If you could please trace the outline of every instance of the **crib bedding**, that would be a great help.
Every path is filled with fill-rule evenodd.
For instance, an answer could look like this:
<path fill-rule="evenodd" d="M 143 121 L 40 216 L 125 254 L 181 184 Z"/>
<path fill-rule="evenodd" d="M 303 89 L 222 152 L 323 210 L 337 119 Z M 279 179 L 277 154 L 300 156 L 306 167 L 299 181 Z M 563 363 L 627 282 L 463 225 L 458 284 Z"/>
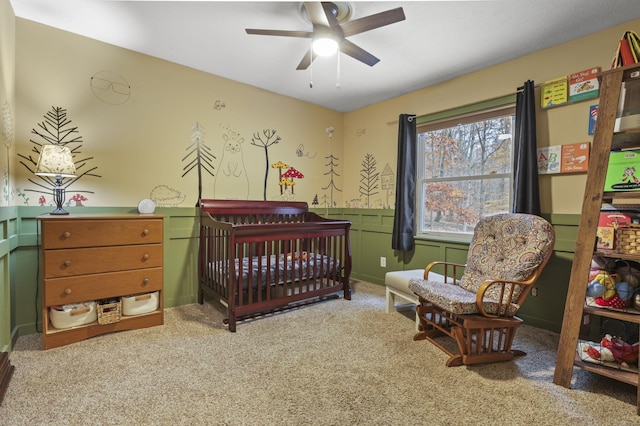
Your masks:
<path fill-rule="evenodd" d="M 242 283 L 242 288 L 246 290 L 250 281 L 254 290 L 260 286 L 282 284 L 296 280 L 301 281 L 308 279 L 319 278 L 334 275 L 338 277 L 340 269 L 340 260 L 321 254 L 304 252 L 303 255 L 296 253 L 292 255 L 279 255 L 246 257 L 242 258 L 242 269 L 239 268 L 240 259 L 234 259 L 235 269 L 235 277 L 238 284 Z M 210 263 L 211 271 L 222 271 L 230 280 L 231 271 L 227 260 Z M 298 257 L 302 255 L 302 261 Z"/>

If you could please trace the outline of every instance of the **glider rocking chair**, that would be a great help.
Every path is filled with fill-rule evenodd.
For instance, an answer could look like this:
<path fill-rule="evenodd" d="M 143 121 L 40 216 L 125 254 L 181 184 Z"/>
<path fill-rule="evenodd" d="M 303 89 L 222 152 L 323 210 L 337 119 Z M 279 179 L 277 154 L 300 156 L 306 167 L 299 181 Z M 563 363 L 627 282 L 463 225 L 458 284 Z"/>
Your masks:
<path fill-rule="evenodd" d="M 553 251 L 555 236 L 552 226 L 544 219 L 533 215 L 514 213 L 505 213 L 485 217 L 477 224 L 469 249 L 466 265 L 438 261 L 430 263 L 425 269 L 424 279 L 412 278 L 408 286 L 419 298 L 417 309 L 420 321 L 420 331 L 415 335 L 414 340 L 428 340 L 449 355 L 446 366 L 454 366 L 512 360 L 515 356 L 526 355 L 521 351 L 511 349 L 516 330 L 523 321 L 515 315 L 547 263 Z M 435 339 L 442 336 L 449 336 L 457 342 L 458 354 L 449 349 Z M 430 270 L 437 266 L 443 269 L 444 280 L 430 281 Z"/>

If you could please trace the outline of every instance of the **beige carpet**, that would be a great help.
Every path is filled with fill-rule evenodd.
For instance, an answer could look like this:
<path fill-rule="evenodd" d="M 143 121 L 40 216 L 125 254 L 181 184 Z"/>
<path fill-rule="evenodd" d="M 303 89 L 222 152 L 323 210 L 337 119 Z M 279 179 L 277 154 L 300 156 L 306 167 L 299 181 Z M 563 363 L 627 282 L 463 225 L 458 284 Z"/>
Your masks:
<path fill-rule="evenodd" d="M 188 305 L 166 310 L 165 326 L 106 335 L 52 350 L 42 351 L 40 335 L 21 336 L 10 359 L 16 370 L 0 411 L 0 425 L 82 425 L 97 424 L 120 425 L 404 425 L 421 424 L 436 425 L 613 425 L 640 424 L 635 408 L 636 388 L 580 370 L 574 372 L 574 389 L 565 389 L 552 383 L 558 335 L 525 325 L 518 330 L 517 347 L 529 353 L 513 362 L 469 367 L 445 367 L 446 355 L 425 341 L 413 342 L 414 322 L 410 315 L 384 312 L 384 288 L 357 281 L 352 301 L 333 300 L 238 324 L 238 333 L 229 333 L 222 325 L 223 312 L 215 305 Z"/>

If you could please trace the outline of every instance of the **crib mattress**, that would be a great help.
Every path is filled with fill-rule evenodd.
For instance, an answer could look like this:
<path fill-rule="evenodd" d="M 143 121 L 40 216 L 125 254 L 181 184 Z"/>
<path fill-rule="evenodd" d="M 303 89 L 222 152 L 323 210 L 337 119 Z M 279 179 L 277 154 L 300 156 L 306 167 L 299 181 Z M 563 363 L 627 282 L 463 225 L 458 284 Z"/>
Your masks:
<path fill-rule="evenodd" d="M 280 255 L 246 257 L 242 259 L 242 268 L 239 267 L 240 259 L 235 259 L 236 282 L 242 283 L 242 289 L 247 289 L 250 280 L 253 289 L 260 286 L 281 284 L 295 280 L 302 280 L 325 277 L 333 273 L 337 274 L 340 269 L 340 260 L 325 255 L 314 253 L 305 253 L 300 261 L 300 254 L 296 253 L 290 256 Z M 231 278 L 231 272 L 228 261 L 218 261 L 211 264 L 212 274 L 216 269 L 229 279 Z"/>

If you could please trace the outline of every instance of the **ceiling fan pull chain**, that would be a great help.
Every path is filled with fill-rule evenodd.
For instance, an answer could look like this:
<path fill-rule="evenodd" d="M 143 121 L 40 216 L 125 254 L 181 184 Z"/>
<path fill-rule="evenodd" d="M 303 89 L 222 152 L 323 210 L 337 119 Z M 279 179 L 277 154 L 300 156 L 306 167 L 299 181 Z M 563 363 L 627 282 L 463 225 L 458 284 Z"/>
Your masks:
<path fill-rule="evenodd" d="M 336 83 L 336 87 L 337 89 L 341 88 L 340 75 L 341 75 L 340 68 L 340 63 L 341 65 L 340 58 L 340 52 L 337 52 L 337 70 Z"/>
<path fill-rule="evenodd" d="M 310 78 L 309 87 L 312 88 L 313 88 L 313 41 L 311 41 L 311 44 L 309 52 L 310 52 L 311 57 L 311 61 L 309 65 L 310 74 Z"/>

